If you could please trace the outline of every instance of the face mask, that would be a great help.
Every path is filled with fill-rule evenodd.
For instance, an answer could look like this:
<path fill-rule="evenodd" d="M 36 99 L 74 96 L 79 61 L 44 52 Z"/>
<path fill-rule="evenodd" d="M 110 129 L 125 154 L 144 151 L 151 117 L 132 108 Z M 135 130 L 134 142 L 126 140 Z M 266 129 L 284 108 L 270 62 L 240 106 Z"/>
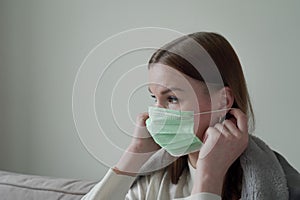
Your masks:
<path fill-rule="evenodd" d="M 146 121 L 146 126 L 150 134 L 156 143 L 163 148 L 169 153 L 173 156 L 179 156 L 186 155 L 193 152 L 200 150 L 202 143 L 199 139 L 194 133 L 194 115 L 204 114 L 211 113 L 217 111 L 212 111 L 193 114 L 195 113 L 192 111 L 186 111 L 174 110 L 156 107 L 149 107 L 148 114 L 149 112 L 149 117 Z"/>

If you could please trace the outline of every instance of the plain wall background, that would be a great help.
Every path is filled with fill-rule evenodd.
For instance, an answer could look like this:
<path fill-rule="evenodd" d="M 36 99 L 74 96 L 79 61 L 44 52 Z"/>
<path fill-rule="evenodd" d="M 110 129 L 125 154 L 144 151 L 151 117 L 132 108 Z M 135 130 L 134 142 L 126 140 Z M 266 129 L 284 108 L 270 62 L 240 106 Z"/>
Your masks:
<path fill-rule="evenodd" d="M 300 134 L 298 123 L 300 97 L 298 83 L 300 70 L 299 66 L 300 26 L 300 2 L 296 0 L 284 1 L 206 1 L 108 1 L 50 0 L 0 0 L 0 145 L 0 169 L 26 173 L 71 178 L 100 179 L 108 169 L 95 160 L 85 149 L 78 138 L 72 116 L 72 88 L 78 68 L 89 51 L 97 44 L 113 34 L 132 28 L 150 26 L 169 28 L 185 33 L 200 31 L 212 31 L 220 33 L 226 37 L 234 47 L 242 63 L 256 117 L 256 135 L 262 138 L 274 149 L 283 154 L 294 167 L 300 170 L 299 148 Z"/>

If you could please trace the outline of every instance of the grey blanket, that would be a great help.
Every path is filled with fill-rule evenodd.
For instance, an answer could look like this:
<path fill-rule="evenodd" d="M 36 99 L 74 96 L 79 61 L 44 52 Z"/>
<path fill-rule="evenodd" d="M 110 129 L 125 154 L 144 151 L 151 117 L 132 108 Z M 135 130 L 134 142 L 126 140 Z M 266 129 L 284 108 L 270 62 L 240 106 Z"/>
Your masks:
<path fill-rule="evenodd" d="M 292 167 L 288 163 L 281 155 L 273 151 L 261 140 L 254 136 L 250 136 L 249 143 L 247 148 L 240 158 L 242 168 L 244 173 L 242 191 L 242 199 L 246 200 L 300 200 L 300 174 Z"/>

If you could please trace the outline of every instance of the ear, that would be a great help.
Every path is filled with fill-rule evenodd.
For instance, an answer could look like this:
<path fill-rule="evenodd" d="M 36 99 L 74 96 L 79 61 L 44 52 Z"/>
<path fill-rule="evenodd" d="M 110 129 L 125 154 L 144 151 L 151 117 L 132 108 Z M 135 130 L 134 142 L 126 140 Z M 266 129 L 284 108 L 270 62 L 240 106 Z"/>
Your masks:
<path fill-rule="evenodd" d="M 219 100 L 219 105 L 218 105 L 220 109 L 229 108 L 231 108 L 234 102 L 234 98 L 233 93 L 231 89 L 228 87 L 226 86 L 224 87 L 218 91 L 219 95 L 218 94 Z"/>

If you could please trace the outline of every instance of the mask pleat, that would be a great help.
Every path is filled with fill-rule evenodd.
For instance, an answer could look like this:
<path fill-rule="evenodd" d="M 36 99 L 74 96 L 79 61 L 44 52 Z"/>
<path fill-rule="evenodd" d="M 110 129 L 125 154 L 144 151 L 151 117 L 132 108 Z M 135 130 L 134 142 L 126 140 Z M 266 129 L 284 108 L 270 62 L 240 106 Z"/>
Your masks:
<path fill-rule="evenodd" d="M 194 133 L 194 118 L 193 111 L 181 111 L 155 107 L 149 107 L 149 117 L 146 121 L 146 126 L 154 141 L 172 155 L 175 156 L 184 155 L 195 151 L 200 149 L 202 142 L 198 139 Z"/>

